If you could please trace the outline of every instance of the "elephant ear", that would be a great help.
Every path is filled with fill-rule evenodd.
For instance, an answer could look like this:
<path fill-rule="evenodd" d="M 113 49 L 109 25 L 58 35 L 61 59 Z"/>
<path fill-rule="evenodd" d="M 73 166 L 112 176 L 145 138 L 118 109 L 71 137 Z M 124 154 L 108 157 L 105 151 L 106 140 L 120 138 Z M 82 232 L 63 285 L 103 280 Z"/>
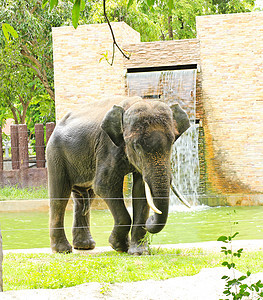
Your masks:
<path fill-rule="evenodd" d="M 190 122 L 188 117 L 185 111 L 181 108 L 179 104 L 175 104 L 170 107 L 173 113 L 173 118 L 175 122 L 176 120 L 177 129 L 179 133 L 179 137 L 180 136 L 190 127 Z"/>
<path fill-rule="evenodd" d="M 124 111 L 124 109 L 120 106 L 114 105 L 107 113 L 104 118 L 102 122 L 101 127 L 108 135 L 115 145 L 119 147 L 124 141 L 123 136 L 122 123 L 122 119 Z"/>

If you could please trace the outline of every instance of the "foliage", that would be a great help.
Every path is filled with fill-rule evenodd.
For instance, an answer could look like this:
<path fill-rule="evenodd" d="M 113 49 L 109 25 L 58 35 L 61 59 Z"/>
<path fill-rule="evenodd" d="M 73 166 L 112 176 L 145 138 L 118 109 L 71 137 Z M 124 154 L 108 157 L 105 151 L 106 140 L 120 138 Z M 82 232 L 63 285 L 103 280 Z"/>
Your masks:
<path fill-rule="evenodd" d="M 0 188 L 0 201 L 5 200 L 12 200 L 29 199 L 48 199 L 48 193 L 47 188 L 42 187 L 34 188 L 25 188 L 21 189 L 16 186 L 12 186 L 14 187 L 6 187 Z M 29 197 L 30 194 L 30 198 Z"/>
<path fill-rule="evenodd" d="M 42 288 L 53 288 L 51 289 L 73 286 L 87 282 L 98 282 L 106 284 L 120 282 L 127 282 L 145 280 L 151 279 L 156 280 L 162 280 L 182 276 L 190 276 L 199 273 L 201 269 L 208 268 L 219 267 L 222 259 L 222 254 L 209 252 L 205 253 L 197 249 L 179 251 L 176 249 L 160 249 L 156 255 L 136 256 L 136 257 L 118 253 L 114 251 L 107 252 L 102 254 L 92 255 L 68 254 L 69 255 L 57 254 L 6 254 L 3 264 L 4 273 L 5 290 L 31 289 Z M 241 271 L 248 265 L 252 266 L 256 271 L 262 271 L 257 261 L 262 260 L 262 252 L 247 253 L 245 257 L 240 259 Z"/>
<path fill-rule="evenodd" d="M 232 240 L 240 233 L 236 232 L 234 235 L 226 236 L 220 236 L 217 241 L 222 241 L 228 245 L 228 247 L 224 246 L 221 247 L 221 251 L 231 260 L 226 260 L 221 264 L 226 267 L 230 270 L 233 270 L 233 279 L 229 276 L 225 275 L 221 278 L 226 281 L 224 293 L 227 296 L 233 296 L 232 300 L 237 300 L 251 295 L 251 292 L 256 292 L 258 296 L 263 297 L 263 284 L 260 280 L 255 283 L 248 285 L 245 281 L 250 277 L 251 273 L 250 271 L 247 271 L 246 274 L 236 278 L 235 271 L 236 265 L 233 258 L 240 258 L 242 254 L 243 250 L 242 248 L 235 252 L 232 248 Z"/>
<path fill-rule="evenodd" d="M 0 113 L 0 120 L 2 124 L 5 119 L 10 117 L 14 118 L 15 123 L 30 123 L 35 112 L 36 106 L 36 99 L 42 103 L 38 105 L 38 113 L 34 118 L 39 122 L 43 121 L 41 119 L 37 120 L 36 116 L 42 116 L 47 112 L 46 121 L 54 121 L 54 105 L 49 103 L 54 100 L 52 42 L 51 31 L 52 27 L 60 26 L 67 23 L 70 18 L 72 5 L 63 2 L 59 5 L 51 13 L 48 6 L 43 8 L 39 0 L 34 0 L 29 2 L 25 0 L 12 1 L 2 0 L 0 6 L 0 18 L 2 22 L 2 30 L 0 33 L 0 76 L 3 84 L 0 86 L 1 105 L 4 109 Z M 39 111 L 48 106 L 51 108 L 47 111 Z M 43 100 L 46 103 L 42 104 Z"/>
<path fill-rule="evenodd" d="M 196 16 L 211 14 L 233 13 L 248 12 L 253 10 L 255 0 L 175 0 L 119 0 L 115 1 L 111 0 L 98 0 L 89 1 L 79 0 L 69 0 L 74 6 L 72 12 L 72 22 L 75 28 L 80 24 L 87 23 L 100 23 L 105 21 L 102 4 L 105 1 L 107 11 L 107 15 L 111 21 L 124 21 L 134 29 L 141 33 L 142 41 L 148 41 L 174 39 L 194 38 L 196 35 L 196 27 L 195 20 Z M 58 4 L 58 0 L 50 0 L 50 7 L 54 7 Z M 44 0 L 46 3 L 48 0 Z"/>

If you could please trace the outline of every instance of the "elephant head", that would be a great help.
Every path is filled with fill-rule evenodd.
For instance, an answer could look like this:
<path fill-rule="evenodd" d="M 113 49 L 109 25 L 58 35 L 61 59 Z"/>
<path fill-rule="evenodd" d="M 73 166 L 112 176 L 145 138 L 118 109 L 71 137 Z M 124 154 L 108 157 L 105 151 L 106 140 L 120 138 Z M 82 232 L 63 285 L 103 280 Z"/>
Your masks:
<path fill-rule="evenodd" d="M 129 161 L 142 176 L 145 186 L 145 193 L 148 204 L 154 211 L 154 215 L 148 218 L 146 225 L 146 229 L 152 233 L 158 233 L 165 226 L 168 215 L 170 187 L 172 180 L 170 161 L 172 148 L 173 143 L 189 128 L 190 124 L 187 115 L 177 103 L 170 107 L 165 103 L 158 101 L 151 101 L 141 100 L 128 105 L 126 104 L 122 106 L 116 105 L 106 114 L 102 123 L 102 128 L 108 135 L 116 146 L 120 147 L 124 146 L 126 155 Z"/>

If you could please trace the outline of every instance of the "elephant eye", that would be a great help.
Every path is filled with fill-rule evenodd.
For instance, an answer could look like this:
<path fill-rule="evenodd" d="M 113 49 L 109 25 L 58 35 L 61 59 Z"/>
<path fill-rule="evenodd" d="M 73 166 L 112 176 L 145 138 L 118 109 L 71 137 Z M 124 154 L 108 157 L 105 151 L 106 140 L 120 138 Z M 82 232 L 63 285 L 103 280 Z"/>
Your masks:
<path fill-rule="evenodd" d="M 137 142 L 139 141 L 133 141 L 132 143 L 132 147 L 134 151 L 139 151 L 141 149 L 141 145 Z"/>

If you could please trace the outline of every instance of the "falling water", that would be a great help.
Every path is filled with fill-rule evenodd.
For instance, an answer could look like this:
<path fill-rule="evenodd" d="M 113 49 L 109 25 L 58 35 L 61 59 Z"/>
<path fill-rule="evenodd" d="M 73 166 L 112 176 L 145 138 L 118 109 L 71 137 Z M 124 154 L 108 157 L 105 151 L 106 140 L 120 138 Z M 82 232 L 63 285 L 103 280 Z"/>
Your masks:
<path fill-rule="evenodd" d="M 133 96 L 137 95 L 144 98 L 153 99 L 158 99 L 170 105 L 177 103 L 187 112 L 192 126 L 176 141 L 173 147 L 172 158 L 172 170 L 175 183 L 180 191 L 190 203 L 194 205 L 198 203 L 199 171 L 198 144 L 198 126 L 195 122 L 195 107 L 196 73 L 195 69 L 189 70 L 182 70 L 151 72 L 127 73 L 127 77 L 128 95 Z M 179 202 L 176 197 L 171 192 L 171 207 L 178 206 Z"/>

